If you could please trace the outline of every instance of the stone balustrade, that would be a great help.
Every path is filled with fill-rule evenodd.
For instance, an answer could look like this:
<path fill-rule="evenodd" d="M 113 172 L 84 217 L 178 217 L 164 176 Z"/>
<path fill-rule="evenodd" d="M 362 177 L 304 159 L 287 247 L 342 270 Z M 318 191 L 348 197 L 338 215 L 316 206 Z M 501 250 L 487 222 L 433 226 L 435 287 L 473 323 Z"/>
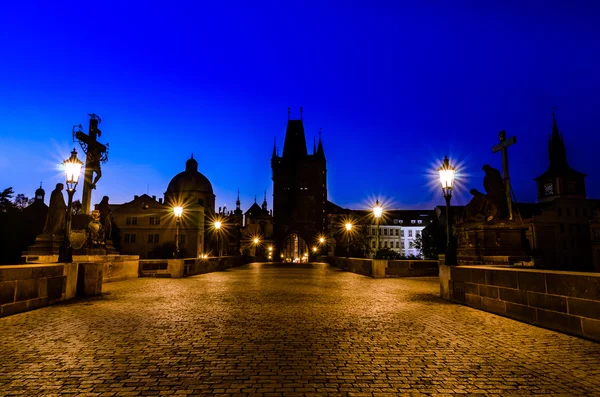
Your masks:
<path fill-rule="evenodd" d="M 440 263 L 440 292 L 442 297 L 448 300 L 547 328 L 600 341 L 600 273 L 569 272 L 534 269 L 487 266 L 448 266 Z"/>

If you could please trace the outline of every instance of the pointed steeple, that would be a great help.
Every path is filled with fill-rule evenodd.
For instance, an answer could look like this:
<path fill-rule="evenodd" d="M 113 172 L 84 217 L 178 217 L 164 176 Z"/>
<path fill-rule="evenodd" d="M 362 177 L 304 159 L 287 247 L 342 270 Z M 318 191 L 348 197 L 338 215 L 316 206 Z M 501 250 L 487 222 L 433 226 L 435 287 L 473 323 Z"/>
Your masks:
<path fill-rule="evenodd" d="M 288 120 L 282 158 L 287 159 L 300 159 L 307 156 L 307 150 L 304 129 L 302 119 L 298 120 L 292 120 Z"/>
<path fill-rule="evenodd" d="M 321 138 L 322 128 L 320 128 L 319 133 L 319 140 L 318 147 L 316 152 L 317 156 L 323 160 L 325 160 L 325 156 Z"/>
<path fill-rule="evenodd" d="M 274 144 L 273 148 L 272 157 L 273 158 L 277 157 L 276 142 L 276 137 L 274 137 Z"/>
<path fill-rule="evenodd" d="M 239 193 L 239 187 L 238 189 L 238 193 L 236 203 L 236 210 L 240 210 L 240 205 L 241 205 Z"/>
<path fill-rule="evenodd" d="M 257 201 L 256 194 L 254 197 L 254 203 L 258 202 Z"/>
<path fill-rule="evenodd" d="M 267 211 L 267 204 L 266 189 L 264 191 L 264 200 L 262 204 L 262 209 L 265 211 Z"/>
<path fill-rule="evenodd" d="M 317 138 L 313 137 L 313 153 L 311 154 L 315 155 L 317 150 L 316 149 L 316 139 Z"/>
<path fill-rule="evenodd" d="M 549 151 L 550 169 L 561 170 L 569 168 L 567 161 L 566 153 L 566 149 L 562 135 L 559 131 L 556 120 L 555 113 L 555 108 L 553 108 L 553 128 L 551 136 L 549 140 L 548 149 Z"/>

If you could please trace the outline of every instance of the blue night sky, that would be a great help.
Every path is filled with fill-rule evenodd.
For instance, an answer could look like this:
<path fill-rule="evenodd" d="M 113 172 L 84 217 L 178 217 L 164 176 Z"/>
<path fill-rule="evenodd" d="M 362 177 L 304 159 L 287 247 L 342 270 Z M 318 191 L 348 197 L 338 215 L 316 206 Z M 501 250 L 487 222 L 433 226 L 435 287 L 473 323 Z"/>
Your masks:
<path fill-rule="evenodd" d="M 192 152 L 199 163 L 199 170 L 211 180 L 219 205 L 233 209 L 239 187 L 244 211 L 266 188 L 270 207 L 272 186 L 270 164 L 274 136 L 282 149 L 289 105 L 294 119 L 299 117 L 299 107 L 304 106 L 304 125 L 310 150 L 320 127 L 328 163 L 329 200 L 343 206 L 365 208 L 374 197 L 384 198 L 389 207 L 430 209 L 443 202 L 440 189 L 430 178 L 446 153 L 461 164 L 461 188 L 452 204 L 467 204 L 471 187 L 482 189 L 483 163 L 501 168 L 501 156 L 490 152 L 502 129 L 519 140 L 509 151 L 513 187 L 518 201 L 536 201 L 534 178 L 547 169 L 547 141 L 552 125 L 552 106 L 557 106 L 557 120 L 565 139 L 570 166 L 587 174 L 588 197 L 600 198 L 600 173 L 596 168 L 600 136 L 600 2 L 514 1 L 482 6 L 479 2 L 428 2 L 427 6 L 398 5 L 396 1 L 310 5 L 303 2 L 251 3 L 214 7 L 198 2 L 100 2 L 94 5 L 46 1 L 3 3 L 0 20 L 0 189 L 10 187 L 31 197 L 42 180 L 47 200 L 55 184 L 64 180 L 57 166 L 75 145 L 71 139 L 72 125 L 82 123 L 87 133 L 88 112 L 102 117 L 100 142 L 110 142 L 110 156 L 91 202 L 96 203 L 106 194 L 114 204 L 129 201 L 137 194 L 163 195 L 171 178 L 183 169 Z"/>

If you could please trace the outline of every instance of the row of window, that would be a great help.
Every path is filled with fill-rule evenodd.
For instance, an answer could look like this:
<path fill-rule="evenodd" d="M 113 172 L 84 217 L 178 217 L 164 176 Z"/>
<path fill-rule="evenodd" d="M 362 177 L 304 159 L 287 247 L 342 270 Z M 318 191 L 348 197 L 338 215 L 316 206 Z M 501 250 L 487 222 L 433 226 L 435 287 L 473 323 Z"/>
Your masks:
<path fill-rule="evenodd" d="M 400 219 L 395 219 L 393 220 L 394 224 L 403 224 L 404 222 L 404 220 Z M 411 220 L 410 223 L 413 224 L 421 224 L 424 222 L 420 219 L 418 220 Z"/>
<path fill-rule="evenodd" d="M 126 225 L 137 225 L 138 223 L 138 217 L 136 216 L 132 216 L 134 217 L 126 217 Z M 160 225 L 160 217 L 149 217 L 149 224 L 152 225 Z"/>
<path fill-rule="evenodd" d="M 571 216 L 571 208 L 566 208 L 566 216 Z M 579 208 L 574 208 L 574 216 L 579 216 Z M 558 216 L 562 216 L 562 208 L 557 208 L 557 214 Z M 587 208 L 583 208 L 582 210 L 582 214 L 583 216 L 587 216 Z"/>
<path fill-rule="evenodd" d="M 399 241 L 393 242 L 395 241 L 390 241 L 389 244 L 389 248 L 405 248 L 403 242 L 402 245 Z M 386 248 L 388 248 L 388 241 L 384 241 L 383 243 L 383 247 Z M 374 241 L 372 241 L 372 248 L 375 248 L 376 246 L 376 242 Z M 381 249 L 381 241 L 379 244 Z"/>
<path fill-rule="evenodd" d="M 405 237 L 405 235 L 404 230 L 394 229 L 390 229 L 389 232 L 389 236 L 398 236 Z M 379 234 L 382 235 L 387 236 L 388 234 L 388 229 L 380 229 Z M 371 229 L 370 235 L 377 235 L 377 229 Z M 408 230 L 408 237 L 413 237 L 413 230 Z M 416 231 L 415 236 L 418 238 L 420 234 L 419 231 Z"/>
<path fill-rule="evenodd" d="M 147 241 L 150 245 L 150 243 L 155 244 L 159 243 L 159 234 L 148 234 L 148 238 Z M 124 237 L 124 242 L 127 243 L 135 243 L 136 241 L 136 236 L 138 236 L 134 233 L 135 234 L 125 234 Z M 185 243 L 185 235 L 180 233 L 179 238 L 181 244 Z"/>
<path fill-rule="evenodd" d="M 568 224 L 568 231 L 571 232 L 573 231 L 573 226 L 577 232 L 580 232 L 582 227 L 583 227 L 583 231 L 588 234 L 589 234 L 589 225 L 584 224 L 584 225 L 577 224 L 573 225 L 574 224 Z M 563 233 L 565 232 L 565 224 L 561 223 L 560 226 L 560 232 Z"/>

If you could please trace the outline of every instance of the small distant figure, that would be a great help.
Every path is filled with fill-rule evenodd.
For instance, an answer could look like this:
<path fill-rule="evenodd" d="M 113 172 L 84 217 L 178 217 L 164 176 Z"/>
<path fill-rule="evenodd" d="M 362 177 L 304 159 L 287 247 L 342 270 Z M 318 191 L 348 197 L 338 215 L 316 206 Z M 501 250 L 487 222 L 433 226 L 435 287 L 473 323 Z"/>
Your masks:
<path fill-rule="evenodd" d="M 57 183 L 55 189 L 52 191 L 50 199 L 48 212 L 43 232 L 45 234 L 59 234 L 64 231 L 66 216 L 67 204 L 66 206 L 62 192 L 65 186 L 61 183 Z"/>

